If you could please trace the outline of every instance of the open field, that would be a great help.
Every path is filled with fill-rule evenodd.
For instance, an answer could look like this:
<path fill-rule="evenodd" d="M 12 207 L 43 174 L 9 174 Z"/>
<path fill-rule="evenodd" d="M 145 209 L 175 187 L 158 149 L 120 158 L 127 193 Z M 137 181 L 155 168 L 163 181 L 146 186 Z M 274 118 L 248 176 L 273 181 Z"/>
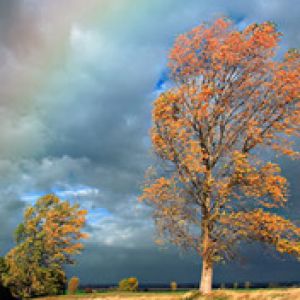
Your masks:
<path fill-rule="evenodd" d="M 195 295 L 195 291 L 187 292 L 139 292 L 135 293 L 121 292 L 110 292 L 95 294 L 80 295 L 51 297 L 39 298 L 39 300 L 79 300 L 81 299 L 86 300 L 93 299 L 93 300 L 100 299 L 98 300 L 104 299 L 108 300 L 110 299 L 115 300 L 119 299 L 128 300 L 134 299 L 153 300 L 185 300 L 233 300 L 274 300 L 272 299 L 281 300 L 300 300 L 300 288 L 287 288 L 283 289 L 277 288 L 279 289 L 245 290 L 218 290 L 214 291 L 212 295 L 204 297 Z"/>

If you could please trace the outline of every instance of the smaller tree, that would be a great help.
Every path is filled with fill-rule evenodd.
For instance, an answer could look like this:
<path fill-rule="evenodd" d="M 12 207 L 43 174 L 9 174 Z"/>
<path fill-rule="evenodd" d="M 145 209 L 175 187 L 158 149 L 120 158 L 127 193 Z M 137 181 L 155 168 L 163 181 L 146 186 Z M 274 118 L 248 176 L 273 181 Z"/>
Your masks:
<path fill-rule="evenodd" d="M 80 281 L 78 277 L 73 277 L 69 280 L 68 287 L 68 294 L 75 294 L 78 289 Z"/>
<path fill-rule="evenodd" d="M 74 262 L 72 255 L 80 253 L 83 247 L 79 240 L 87 236 L 81 230 L 85 223 L 86 210 L 80 210 L 78 205 L 72 205 L 67 201 L 63 201 L 54 195 L 47 195 L 38 199 L 35 205 L 26 209 L 24 216 L 24 222 L 19 225 L 15 233 L 15 237 L 17 244 L 6 256 L 5 260 L 8 270 L 3 277 L 4 283 L 10 287 L 15 296 L 28 297 L 43 295 L 50 295 L 57 294 L 63 291 L 66 280 L 65 273 L 63 267 L 66 264 L 73 264 Z"/>

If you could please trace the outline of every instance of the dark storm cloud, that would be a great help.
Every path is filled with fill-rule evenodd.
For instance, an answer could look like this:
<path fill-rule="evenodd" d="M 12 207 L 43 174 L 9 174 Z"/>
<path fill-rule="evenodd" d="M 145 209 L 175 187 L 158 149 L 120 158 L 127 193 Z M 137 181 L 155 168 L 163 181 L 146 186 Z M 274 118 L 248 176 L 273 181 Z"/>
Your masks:
<path fill-rule="evenodd" d="M 69 274 L 83 278 L 85 283 L 96 284 L 107 284 L 115 283 L 119 280 L 126 277 L 135 276 L 143 283 L 168 283 L 174 280 L 180 283 L 192 283 L 197 284 L 201 268 L 201 261 L 197 255 L 181 252 L 171 247 L 166 249 L 155 247 L 125 247 L 121 245 L 116 247 L 103 245 L 99 247 L 98 242 L 87 246 L 82 256 L 77 265 L 69 269 Z M 218 265 L 215 270 L 214 281 L 216 284 L 238 282 L 242 284 L 247 281 L 254 283 L 267 283 L 297 281 L 300 268 L 299 262 L 295 258 L 281 257 L 275 253 L 259 246 L 255 245 L 245 247 L 242 252 L 243 260 L 238 263 L 232 263 L 225 265 Z"/>
<path fill-rule="evenodd" d="M 137 202 L 137 197 L 145 169 L 151 161 L 148 133 L 151 122 L 151 104 L 156 94 L 155 85 L 165 71 L 167 53 L 176 35 L 204 21 L 228 14 L 240 26 L 256 21 L 274 20 L 284 34 L 283 43 L 284 48 L 299 47 L 299 8 L 298 1 L 217 1 L 213 2 L 193 0 L 131 1 L 102 1 L 99 19 L 85 19 L 81 0 L 72 1 L 72 8 L 66 1 L 28 1 L 0 0 L 0 62 L 4 62 L 0 72 L 0 110 L 1 122 L 0 177 L 0 248 L 4 253 L 11 246 L 13 229 L 20 220 L 25 204 L 31 203 L 36 195 L 54 191 L 63 191 L 72 198 L 89 207 L 91 212 L 103 209 L 102 213 L 91 215 L 87 228 L 92 237 L 86 243 L 86 251 L 80 256 L 78 266 L 69 272 L 80 274 L 83 282 L 114 282 L 125 276 L 136 275 L 143 281 L 198 281 L 199 259 L 191 255 L 180 255 L 172 248 L 161 252 L 154 244 L 154 228 L 149 208 Z M 248 268 L 240 269 L 235 265 L 218 268 L 215 279 L 222 281 L 226 278 L 243 278 L 251 280 L 258 271 L 267 279 L 276 265 L 290 269 L 290 279 L 297 278 L 298 267 L 292 267 L 293 260 L 284 265 L 276 262 L 267 256 L 248 251 L 249 261 Z M 295 219 L 300 207 L 297 197 L 300 193 L 297 182 L 300 175 L 299 163 L 283 161 L 285 174 L 291 183 L 291 209 Z M 284 271 L 278 279 L 285 278 L 288 271 Z M 89 5 L 94 5 L 98 1 L 91 1 Z"/>
<path fill-rule="evenodd" d="M 180 254 L 177 250 L 173 249 L 166 250 L 162 249 L 148 247 L 144 248 L 137 247 L 133 248 L 120 247 L 100 247 L 95 243 L 85 250 L 85 257 L 80 261 L 76 267 L 70 270 L 70 274 L 78 274 L 83 278 L 84 276 L 87 283 L 100 284 L 116 283 L 123 278 L 133 276 L 137 276 L 140 282 L 145 283 L 168 283 L 174 280 L 182 283 L 189 282 L 193 282 L 198 275 L 200 267 L 200 262 L 199 258 L 190 255 L 188 256 Z M 163 267 L 160 267 L 157 273 L 158 266 L 162 266 L 163 261 Z M 98 264 L 94 264 L 97 260 Z"/>

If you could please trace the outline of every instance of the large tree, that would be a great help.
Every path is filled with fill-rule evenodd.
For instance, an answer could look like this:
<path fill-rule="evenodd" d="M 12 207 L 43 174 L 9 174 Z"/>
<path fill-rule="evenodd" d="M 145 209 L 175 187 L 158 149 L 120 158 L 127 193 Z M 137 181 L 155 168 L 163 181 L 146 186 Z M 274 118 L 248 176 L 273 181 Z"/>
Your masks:
<path fill-rule="evenodd" d="M 78 204 L 72 205 L 67 201 L 63 201 L 54 195 L 50 194 L 42 197 L 32 206 L 27 208 L 24 214 L 24 221 L 18 227 L 15 233 L 17 245 L 6 255 L 5 259 L 7 270 L 3 277 L 4 283 L 9 286 L 15 295 L 23 297 L 28 297 L 42 295 L 57 294 L 64 288 L 65 282 L 65 278 L 64 265 L 74 263 L 73 254 L 79 254 L 84 245 L 78 241 L 87 235 L 81 232 L 85 222 L 86 211 L 79 208 Z"/>
<path fill-rule="evenodd" d="M 170 89 L 161 93 L 154 103 L 151 137 L 154 150 L 161 162 L 146 182 L 141 199 L 154 206 L 154 216 L 159 233 L 177 245 L 187 248 L 194 248 L 202 257 L 202 272 L 200 290 L 204 293 L 210 293 L 212 284 L 213 264 L 222 260 L 232 258 L 238 242 L 242 240 L 255 240 L 269 244 L 279 251 L 298 255 L 300 251 L 300 229 L 289 220 L 279 215 L 278 208 L 285 206 L 287 199 L 287 180 L 282 176 L 278 164 L 270 161 L 271 150 L 296 158 L 300 155 L 293 148 L 294 136 L 299 136 L 300 123 L 299 78 L 300 55 L 296 49 L 289 50 L 282 59 L 274 57 L 281 35 L 277 30 L 275 24 L 268 22 L 250 25 L 241 31 L 235 29 L 230 20 L 221 18 L 210 25 L 204 24 L 178 37 L 170 53 L 169 60 L 170 78 L 173 83 Z"/>

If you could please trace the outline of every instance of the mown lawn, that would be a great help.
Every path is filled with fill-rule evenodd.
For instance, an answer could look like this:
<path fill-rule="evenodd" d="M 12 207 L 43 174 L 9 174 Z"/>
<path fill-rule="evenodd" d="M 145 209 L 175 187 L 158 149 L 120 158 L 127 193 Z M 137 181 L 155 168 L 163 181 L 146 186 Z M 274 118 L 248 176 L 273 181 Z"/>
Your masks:
<path fill-rule="evenodd" d="M 68 295 L 52 297 L 37 298 L 40 300 L 73 300 L 104 299 L 108 300 L 110 299 L 115 300 L 119 299 L 128 300 L 136 299 L 147 300 L 186 300 L 275 300 L 300 300 L 300 288 L 293 288 L 275 289 L 247 290 L 239 289 L 241 290 L 216 290 L 209 296 L 203 297 L 205 296 L 196 295 L 197 291 L 183 292 L 185 291 L 173 292 L 138 292 L 134 293 L 126 292 L 108 292 L 91 294 L 81 295 Z"/>

